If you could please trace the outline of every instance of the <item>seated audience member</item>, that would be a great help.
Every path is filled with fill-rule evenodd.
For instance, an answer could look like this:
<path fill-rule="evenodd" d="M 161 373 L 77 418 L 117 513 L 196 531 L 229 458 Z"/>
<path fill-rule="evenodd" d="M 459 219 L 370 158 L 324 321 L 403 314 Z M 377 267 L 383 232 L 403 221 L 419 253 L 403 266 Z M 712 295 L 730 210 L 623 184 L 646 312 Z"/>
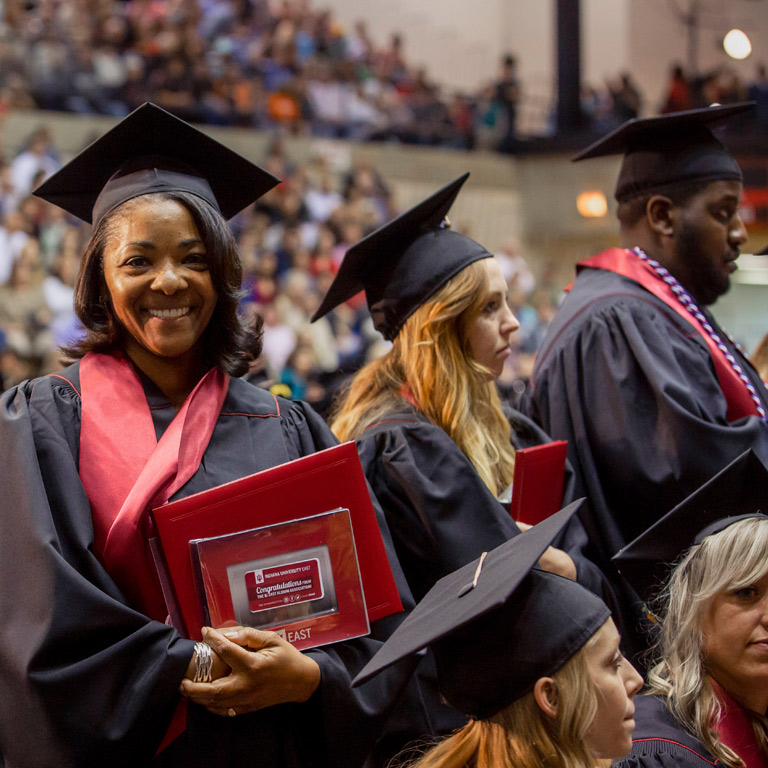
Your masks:
<path fill-rule="evenodd" d="M 602 759 L 622 757 L 630 750 L 633 727 L 633 697 L 642 685 L 642 679 L 619 650 L 619 636 L 604 602 L 576 583 L 532 566 L 580 504 L 575 502 L 522 536 L 511 540 L 437 582 L 354 682 L 365 680 L 396 661 L 429 646 L 436 660 L 440 689 L 447 703 L 471 718 L 466 725 L 425 753 L 411 768 L 591 768 Z"/>
<path fill-rule="evenodd" d="M 733 768 L 764 768 L 768 763 L 768 531 L 768 470 L 752 451 L 748 450 L 624 549 L 615 559 L 622 573 L 646 601 L 653 597 L 663 571 L 673 568 L 658 598 L 660 629 L 654 665 L 648 673 L 649 694 L 636 698 L 636 733 L 630 756 L 614 764 L 614 768 L 707 768 L 713 764 Z"/>

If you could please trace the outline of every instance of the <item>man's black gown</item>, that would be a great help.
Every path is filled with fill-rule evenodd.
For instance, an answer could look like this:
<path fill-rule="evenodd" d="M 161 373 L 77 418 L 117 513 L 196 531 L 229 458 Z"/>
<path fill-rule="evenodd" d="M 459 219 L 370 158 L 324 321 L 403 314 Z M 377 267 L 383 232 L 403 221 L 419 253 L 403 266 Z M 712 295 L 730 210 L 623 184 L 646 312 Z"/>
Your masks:
<path fill-rule="evenodd" d="M 697 331 L 676 312 L 634 280 L 604 269 L 582 269 L 553 321 L 537 357 L 530 386 L 523 400 L 522 409 L 555 439 L 568 440 L 568 455 L 576 475 L 576 494 L 586 496 L 589 504 L 580 513 L 591 544 L 587 553 L 601 567 L 622 599 L 621 631 L 626 651 L 635 657 L 647 647 L 648 640 L 639 623 L 640 612 L 633 605 L 637 598 L 616 572 L 609 558 L 749 447 L 768 462 L 768 425 L 755 415 L 730 422 L 726 417 L 727 407 L 708 348 Z M 768 409 L 768 393 L 753 368 L 721 331 L 720 335 L 741 364 Z"/>
<path fill-rule="evenodd" d="M 80 412 L 78 365 L 57 376 L 29 381 L 5 393 L 0 401 L 0 618 L 0 748 L 9 766 L 225 766 L 296 767 L 313 766 L 360 766 L 411 670 L 397 670 L 353 691 L 348 683 L 381 644 L 374 637 L 386 638 L 402 617 L 391 616 L 374 624 L 372 636 L 307 652 L 321 665 L 321 686 L 307 703 L 282 705 L 234 718 L 221 718 L 190 704 L 186 732 L 158 757 L 153 759 L 179 697 L 178 688 L 192 654 L 193 642 L 180 637 L 172 627 L 148 619 L 129 605 L 93 552 L 93 530 L 89 503 L 78 475 Z M 302 404 L 279 400 L 243 381 L 232 378 L 222 410 L 199 469 L 174 498 L 185 496 L 330 446 L 337 442 L 318 415 Z M 158 437 L 176 414 L 163 395 L 144 382 Z M 413 606 L 381 515 L 384 538 L 405 606 Z M 409 713 L 415 734 L 422 729 L 421 713 Z"/>

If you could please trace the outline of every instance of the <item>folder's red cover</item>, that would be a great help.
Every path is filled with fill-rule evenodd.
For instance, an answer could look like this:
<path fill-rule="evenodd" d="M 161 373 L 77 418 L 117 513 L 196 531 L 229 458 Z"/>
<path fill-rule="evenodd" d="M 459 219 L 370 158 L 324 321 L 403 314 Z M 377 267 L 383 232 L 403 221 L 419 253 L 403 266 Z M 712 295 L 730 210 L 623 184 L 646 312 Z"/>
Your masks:
<path fill-rule="evenodd" d="M 556 441 L 516 451 L 510 512 L 514 520 L 534 526 L 558 511 L 562 505 L 562 499 L 567 448 L 567 441 Z"/>
<path fill-rule="evenodd" d="M 203 618 L 197 599 L 189 542 L 195 539 L 211 537 L 320 514 L 339 507 L 349 508 L 358 556 L 368 616 L 371 622 L 402 610 L 402 605 L 389 564 L 365 479 L 354 442 L 347 442 L 333 447 L 164 505 L 153 510 L 153 516 L 178 607 L 191 639 L 199 639 Z"/>

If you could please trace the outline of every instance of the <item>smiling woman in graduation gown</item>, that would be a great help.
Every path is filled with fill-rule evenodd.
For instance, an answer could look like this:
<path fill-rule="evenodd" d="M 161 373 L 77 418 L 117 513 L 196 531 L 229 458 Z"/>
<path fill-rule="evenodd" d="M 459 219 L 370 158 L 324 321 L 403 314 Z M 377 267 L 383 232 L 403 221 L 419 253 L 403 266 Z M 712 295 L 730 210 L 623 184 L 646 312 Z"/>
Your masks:
<path fill-rule="evenodd" d="M 333 434 L 306 405 L 279 400 L 235 377 L 258 349 L 258 336 L 240 326 L 235 313 L 240 282 L 239 260 L 225 220 L 278 181 L 152 104 L 143 106 L 80 155 L 39 190 L 40 195 L 95 225 L 77 288 L 77 309 L 90 333 L 76 363 L 54 375 L 24 383 L 4 394 L 0 403 L 0 462 L 3 468 L 0 525 L 0 750 L 13 766 L 217 766 L 359 766 L 409 673 L 404 669 L 385 682 L 354 693 L 348 683 L 380 643 L 370 637 L 301 653 L 275 635 L 247 629 L 231 640 L 212 630 L 206 637 L 212 650 L 214 682 L 192 682 L 204 651 L 165 623 L 166 611 L 147 541 L 152 532 L 146 510 L 166 500 L 185 496 L 336 444 Z M 388 636 L 396 616 L 374 624 L 372 636 Z M 407 607 L 409 594 L 393 556 L 393 569 Z"/>

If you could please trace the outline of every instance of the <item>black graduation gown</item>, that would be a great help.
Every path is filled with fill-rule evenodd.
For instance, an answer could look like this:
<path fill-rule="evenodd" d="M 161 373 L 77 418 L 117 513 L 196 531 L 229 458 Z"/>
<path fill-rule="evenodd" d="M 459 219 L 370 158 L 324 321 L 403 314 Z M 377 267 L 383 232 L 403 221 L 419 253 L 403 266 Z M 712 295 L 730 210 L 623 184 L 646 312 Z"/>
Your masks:
<path fill-rule="evenodd" d="M 520 533 L 507 508 L 498 501 L 483 482 L 471 462 L 446 432 L 404 401 L 402 409 L 390 412 L 366 429 L 356 443 L 366 477 L 384 511 L 397 554 L 415 600 L 420 600 L 439 579 Z M 574 558 L 579 582 L 612 604 L 610 590 L 599 569 L 581 555 L 587 536 L 576 517 L 554 544 L 564 549 Z M 444 734 L 464 724 L 467 720 L 442 704 L 437 685 L 433 657 L 428 653 L 420 666 L 418 675 L 423 694 L 429 705 L 432 731 Z M 548 436 L 525 416 L 510 409 L 511 439 L 517 449 L 549 442 Z M 573 500 L 571 473 L 568 469 L 563 503 Z"/>
<path fill-rule="evenodd" d="M 678 724 L 660 696 L 642 695 L 635 698 L 635 718 L 636 724 L 631 752 L 626 757 L 612 761 L 612 768 L 710 768 L 718 763 L 702 743 Z"/>
<path fill-rule="evenodd" d="M 193 643 L 180 637 L 172 627 L 148 619 L 129 605 L 93 552 L 93 529 L 88 500 L 78 477 L 80 410 L 78 365 L 61 372 L 65 378 L 47 377 L 24 383 L 5 393 L 0 401 L 0 505 L 0 749 L 10 766 L 228 766 L 292 767 L 359 766 L 382 727 L 387 710 L 412 672 L 404 667 L 352 691 L 350 681 L 381 644 L 372 637 L 387 637 L 403 615 L 384 618 L 372 627 L 372 636 L 308 652 L 322 668 L 320 689 L 305 704 L 286 704 L 234 718 L 221 718 L 190 704 L 187 731 L 153 762 L 153 757 L 179 697 L 178 687 L 192 655 Z M 232 379 L 221 413 L 199 469 L 174 498 L 190 494 L 333 445 L 336 440 L 319 416 L 304 404 L 278 400 L 245 381 Z M 158 393 L 147 392 L 158 434 L 169 424 L 174 412 Z M 377 508 L 394 572 L 407 609 L 413 604 L 392 550 L 391 540 Z M 424 720 L 413 711 L 414 730 L 421 733 Z"/>
<path fill-rule="evenodd" d="M 647 647 L 648 640 L 639 627 L 639 611 L 631 605 L 637 598 L 617 574 L 609 558 L 746 449 L 753 448 L 764 461 L 768 461 L 768 425 L 755 416 L 728 423 L 726 405 L 706 343 L 687 321 L 635 281 L 604 269 L 582 269 L 557 314 L 538 353 L 531 382 L 521 408 L 555 439 L 568 439 L 569 458 L 576 474 L 576 494 L 587 496 L 588 506 L 580 513 L 591 544 L 587 553 L 604 571 L 623 600 L 622 633 L 626 651 L 634 657 Z M 768 408 L 768 394 L 756 372 L 730 342 L 726 343 L 747 372 Z"/>
<path fill-rule="evenodd" d="M 384 511 L 399 559 L 415 600 L 420 600 L 437 580 L 520 533 L 506 507 L 499 502 L 485 485 L 469 460 L 447 433 L 410 405 L 404 404 L 402 409 L 388 414 L 365 430 L 357 444 L 364 472 Z M 586 536 L 578 520 L 574 519 L 556 544 L 573 556 L 577 567 L 579 582 L 603 597 L 604 580 L 599 570 L 580 555 L 580 551 L 586 544 Z M 509 412 L 513 442 L 518 449 L 550 441 L 542 430 L 521 414 Z M 569 470 L 563 503 L 573 500 Z"/>

